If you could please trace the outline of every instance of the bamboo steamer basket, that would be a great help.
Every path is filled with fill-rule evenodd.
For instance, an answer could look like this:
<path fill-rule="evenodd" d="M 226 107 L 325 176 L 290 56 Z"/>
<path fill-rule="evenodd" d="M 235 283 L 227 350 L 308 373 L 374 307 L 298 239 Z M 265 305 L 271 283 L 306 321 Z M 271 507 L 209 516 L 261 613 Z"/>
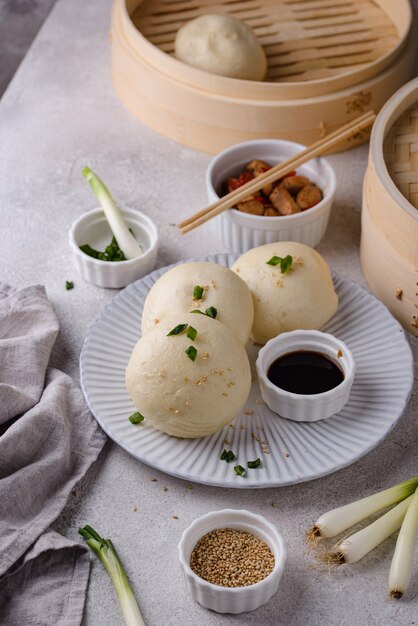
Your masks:
<path fill-rule="evenodd" d="M 279 138 L 309 144 L 369 109 L 378 110 L 392 93 L 409 79 L 413 70 L 416 35 L 409 0 L 353 0 L 336 2 L 332 0 L 228 0 L 222 4 L 212 0 L 114 0 L 111 27 L 112 57 L 112 76 L 117 93 L 128 108 L 148 126 L 170 138 L 189 147 L 215 153 L 234 143 L 259 138 Z M 269 68 L 266 81 L 245 81 L 209 74 L 180 62 L 173 57 L 175 35 L 180 25 L 203 13 L 228 13 L 247 22 L 254 30 L 267 53 Z M 351 146 L 368 139 L 368 133 L 364 131 L 340 148 Z"/>
<path fill-rule="evenodd" d="M 386 104 L 378 115 L 372 131 L 368 165 L 363 188 L 362 229 L 360 256 L 363 271 L 371 288 L 399 320 L 407 330 L 418 337 L 418 77 L 399 90 Z"/>

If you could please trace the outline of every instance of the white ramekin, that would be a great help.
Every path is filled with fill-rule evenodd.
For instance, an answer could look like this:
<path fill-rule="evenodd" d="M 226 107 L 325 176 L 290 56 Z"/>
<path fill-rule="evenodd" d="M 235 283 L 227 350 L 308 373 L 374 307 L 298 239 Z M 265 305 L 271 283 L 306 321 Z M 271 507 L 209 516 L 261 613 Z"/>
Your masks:
<path fill-rule="evenodd" d="M 158 234 L 157 229 L 153 221 L 143 213 L 129 209 L 122 209 L 123 217 L 128 225 L 133 231 L 144 252 L 136 258 L 117 262 L 108 262 L 93 258 L 89 256 L 80 250 L 80 245 L 88 244 L 95 249 L 104 250 L 111 240 L 112 234 L 102 209 L 97 208 L 80 216 L 73 224 L 69 233 L 69 241 L 73 254 L 74 263 L 83 278 L 87 281 L 101 287 L 112 288 L 120 288 L 125 286 L 152 271 L 156 263 L 158 243 Z"/>
<path fill-rule="evenodd" d="M 240 613 L 253 610 L 265 603 L 276 593 L 286 560 L 286 553 L 283 539 L 275 527 L 263 517 L 245 510 L 226 509 L 208 513 L 194 521 L 184 532 L 178 547 L 180 563 L 188 590 L 194 600 L 198 601 L 202 606 L 220 613 Z M 202 537 L 214 529 L 229 528 L 248 532 L 265 541 L 269 546 L 275 558 L 275 565 L 273 571 L 264 579 L 256 584 L 244 587 L 234 588 L 223 587 L 204 580 L 194 573 L 190 566 L 190 557 L 195 546 Z"/>
<path fill-rule="evenodd" d="M 316 158 L 297 168 L 298 174 L 306 176 L 323 190 L 323 199 L 312 208 L 293 215 L 274 217 L 255 216 L 233 209 L 224 212 L 212 220 L 218 236 L 224 245 L 234 252 L 242 253 L 254 247 L 279 241 L 297 241 L 315 248 L 324 236 L 328 223 L 336 188 L 336 179 L 334 171 L 326 159 Z M 283 140 L 263 139 L 244 142 L 232 146 L 221 152 L 211 160 L 206 173 L 206 182 L 208 199 L 211 204 L 220 197 L 222 183 L 228 178 L 236 175 L 244 169 L 246 164 L 255 159 L 262 159 L 273 166 L 306 148 L 304 145 Z"/>
<path fill-rule="evenodd" d="M 271 410 L 283 417 L 297 421 L 307 421 L 311 422 L 328 418 L 341 410 L 348 400 L 355 373 L 355 363 L 351 352 L 344 342 L 330 334 L 312 330 L 297 330 L 291 332 L 283 333 L 268 341 L 260 351 L 256 363 L 257 370 L 262 397 Z M 344 380 L 336 387 L 326 392 L 312 395 L 295 394 L 281 389 L 272 383 L 267 377 L 269 367 L 279 356 L 301 350 L 312 350 L 328 356 L 338 363 L 344 372 Z"/>

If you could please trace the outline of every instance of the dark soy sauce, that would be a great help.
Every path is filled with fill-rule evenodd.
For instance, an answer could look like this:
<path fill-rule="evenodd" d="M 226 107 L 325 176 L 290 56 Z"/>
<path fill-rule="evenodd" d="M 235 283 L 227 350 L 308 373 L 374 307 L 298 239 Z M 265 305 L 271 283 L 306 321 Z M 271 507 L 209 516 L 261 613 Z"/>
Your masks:
<path fill-rule="evenodd" d="M 307 395 L 311 395 L 326 392 L 338 386 L 344 379 L 344 373 L 338 364 L 331 358 L 321 353 L 312 351 L 295 351 L 281 356 L 272 363 L 269 368 L 267 374 L 268 379 L 275 385 L 282 389 L 296 394 Z"/>

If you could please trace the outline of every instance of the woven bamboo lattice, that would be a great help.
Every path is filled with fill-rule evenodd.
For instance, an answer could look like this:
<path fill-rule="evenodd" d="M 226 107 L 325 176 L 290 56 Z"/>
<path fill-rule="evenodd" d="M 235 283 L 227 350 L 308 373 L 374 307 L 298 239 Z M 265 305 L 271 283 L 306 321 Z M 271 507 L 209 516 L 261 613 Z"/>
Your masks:
<path fill-rule="evenodd" d="M 133 23 L 149 41 L 168 54 L 173 54 L 175 36 L 178 29 L 190 20 L 207 13 L 226 13 L 246 22 L 254 31 L 265 51 L 268 61 L 267 81 L 305 81 L 330 77 L 363 67 L 375 61 L 393 49 L 399 41 L 397 30 L 383 10 L 371 0 L 227 0 L 223 3 L 218 0 L 144 0 L 132 16 Z"/>
<path fill-rule="evenodd" d="M 384 144 L 384 153 L 388 171 L 391 177 L 399 190 L 409 201 L 414 207 L 418 209 L 418 105 L 415 104 L 404 112 L 394 124 L 386 136 Z"/>

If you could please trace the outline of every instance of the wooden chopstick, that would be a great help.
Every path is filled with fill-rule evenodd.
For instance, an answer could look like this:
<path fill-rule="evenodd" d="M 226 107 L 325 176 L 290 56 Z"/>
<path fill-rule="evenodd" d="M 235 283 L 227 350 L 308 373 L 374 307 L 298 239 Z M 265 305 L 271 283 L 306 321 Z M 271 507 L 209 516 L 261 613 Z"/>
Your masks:
<path fill-rule="evenodd" d="M 223 212 L 267 185 L 286 175 L 309 160 L 316 157 L 362 130 L 372 125 L 376 117 L 373 111 L 369 111 L 340 128 L 315 142 L 297 154 L 282 162 L 235 190 L 178 224 L 181 234 L 185 234 Z"/>

